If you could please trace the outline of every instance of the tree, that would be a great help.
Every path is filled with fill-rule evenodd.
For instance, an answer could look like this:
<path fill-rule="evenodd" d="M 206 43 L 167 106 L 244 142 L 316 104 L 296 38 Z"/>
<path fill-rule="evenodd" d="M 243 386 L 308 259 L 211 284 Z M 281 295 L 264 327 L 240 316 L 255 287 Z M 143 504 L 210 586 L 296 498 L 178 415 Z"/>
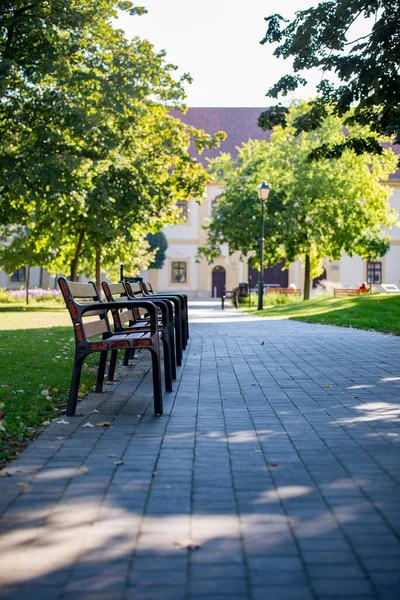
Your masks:
<path fill-rule="evenodd" d="M 83 24 L 78 20 L 78 32 L 67 18 L 70 14 L 66 8 L 66 30 L 60 38 L 70 40 L 71 48 L 58 47 L 58 26 L 52 11 L 65 4 L 60 0 L 52 3 L 36 2 L 32 6 L 50 10 L 49 27 L 55 27 L 54 36 L 49 40 L 47 26 L 42 34 L 55 46 L 51 73 L 48 64 L 27 29 L 25 40 L 37 54 L 33 72 L 16 51 L 13 68 L 6 70 L 3 101 L 0 107 L 3 118 L 0 125 L 0 216 L 4 225 L 21 224 L 38 246 L 52 248 L 51 261 L 45 266 L 57 265 L 57 270 L 70 270 L 72 279 L 76 278 L 80 264 L 86 274 L 96 272 L 99 280 L 100 268 L 110 269 L 126 255 L 138 257 L 136 268 L 146 265 L 145 235 L 175 221 L 179 213 L 175 203 L 192 195 L 201 195 L 209 176 L 201 164 L 190 157 L 188 148 L 192 138 L 200 148 L 219 144 L 222 134 L 210 136 L 185 124 L 169 115 L 170 107 L 183 109 L 184 83 L 189 77 L 174 78 L 175 67 L 165 62 L 165 52 L 156 53 L 149 42 L 135 38 L 130 42 L 106 21 L 118 5 L 135 11 L 129 2 L 118 3 L 107 0 L 95 3 L 91 0 L 83 2 L 83 12 L 88 11 L 87 19 Z M 77 10 L 76 2 L 70 4 Z"/>
<path fill-rule="evenodd" d="M 397 0 L 331 0 L 297 13 L 291 23 L 278 14 L 267 17 L 268 28 L 262 43 L 278 43 L 273 55 L 284 58 L 293 58 L 293 75 L 285 75 L 270 89 L 267 95 L 276 99 L 280 94 L 284 96 L 308 82 L 299 72 L 314 68 L 321 69 L 323 73 L 332 72 L 340 79 L 340 85 L 336 86 L 324 78 L 318 87 L 318 98 L 311 102 L 307 113 L 299 115 L 295 125 L 297 131 L 308 131 L 318 128 L 329 113 L 328 106 L 333 106 L 335 114 L 341 117 L 347 115 L 345 124 L 369 125 L 372 131 L 382 135 L 395 135 L 395 144 L 400 144 L 400 20 Z M 357 129 L 353 127 L 352 134 L 339 142 L 321 142 L 320 146 L 313 149 L 310 158 L 328 157 L 337 158 L 346 149 L 353 149 L 356 153 L 369 152 L 381 154 L 382 148 L 375 135 L 359 135 Z M 278 103 L 260 115 L 259 126 L 267 130 L 278 124 L 285 125 L 289 109 Z M 369 31 L 358 39 L 352 39 L 352 24 L 363 19 L 368 19 Z M 356 108 L 349 114 L 350 107 Z"/>
<path fill-rule="evenodd" d="M 154 252 L 154 257 L 148 268 L 156 269 L 160 269 L 162 268 L 166 258 L 166 251 L 168 247 L 168 243 L 165 234 L 161 231 L 154 234 L 148 234 L 146 240 L 149 245 L 149 251 Z"/>
<path fill-rule="evenodd" d="M 45 75 L 64 77 L 76 60 L 80 60 L 81 56 L 95 44 L 101 45 L 112 36 L 114 31 L 110 23 L 111 18 L 116 18 L 118 9 L 133 15 L 147 12 L 143 7 L 138 7 L 128 0 L 2 0 L 0 8 L 0 98 L 19 91 L 23 86 L 39 84 Z"/>
<path fill-rule="evenodd" d="M 338 159 L 322 159 L 316 162 L 308 161 L 309 153 L 324 140 L 339 144 L 345 137 L 342 120 L 332 114 L 325 119 L 317 130 L 297 135 L 296 120 L 309 109 L 306 105 L 290 108 L 285 127 L 275 127 L 269 143 L 262 141 L 251 141 L 241 147 L 236 160 L 225 154 L 211 161 L 211 168 L 225 188 L 217 200 L 214 217 L 209 225 L 208 247 L 200 250 L 209 260 L 218 255 L 220 243 L 228 243 L 230 253 L 239 250 L 245 255 L 253 254 L 258 260 L 260 228 L 260 208 L 255 189 L 265 179 L 272 189 L 267 205 L 266 224 L 266 260 L 277 262 L 285 257 L 287 264 L 301 258 L 305 264 L 304 298 L 309 299 L 311 277 L 320 274 L 322 259 L 338 260 L 343 251 L 351 255 L 357 253 L 366 258 L 370 256 L 372 248 L 381 252 L 386 250 L 388 236 L 382 233 L 381 228 L 390 226 L 395 220 L 394 212 L 387 201 L 391 192 L 389 187 L 382 183 L 395 168 L 396 162 L 392 150 L 386 148 L 381 155 L 359 155 L 347 148 Z M 364 135 L 377 135 L 365 129 Z"/>

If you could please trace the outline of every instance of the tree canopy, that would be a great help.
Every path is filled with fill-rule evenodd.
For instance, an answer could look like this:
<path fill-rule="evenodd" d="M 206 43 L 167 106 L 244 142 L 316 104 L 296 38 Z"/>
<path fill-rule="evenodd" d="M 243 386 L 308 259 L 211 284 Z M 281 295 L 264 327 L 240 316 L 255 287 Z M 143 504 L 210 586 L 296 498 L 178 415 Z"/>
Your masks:
<path fill-rule="evenodd" d="M 72 279 L 78 274 L 78 265 L 87 274 L 99 273 L 100 266 L 114 271 L 122 260 L 137 268 L 145 266 L 148 246 L 145 240 L 146 235 L 176 221 L 179 215 L 176 203 L 191 196 L 201 196 L 209 177 L 208 172 L 187 152 L 193 139 L 198 149 L 217 145 L 224 134 L 208 135 L 187 125 L 170 114 L 170 108 L 184 109 L 184 82 L 191 79 L 187 74 L 175 79 L 175 67 L 167 62 L 164 52 L 156 53 L 148 41 L 135 38 L 129 41 L 108 22 L 119 7 L 134 14 L 142 11 L 129 2 L 110 0 L 33 0 L 29 3 L 8 2 L 0 11 L 0 68 L 2 101 L 0 107 L 0 221 L 3 226 L 3 237 L 13 235 L 13 241 L 7 250 L 7 256 L 21 246 L 21 240 L 28 240 L 35 257 L 49 257 L 45 265 L 53 271 L 70 271 Z"/>
<path fill-rule="evenodd" d="M 265 231 L 265 259 L 271 262 L 278 262 L 285 257 L 287 265 L 300 258 L 306 265 L 305 282 L 305 297 L 309 292 L 310 277 L 319 275 L 323 258 L 338 260 L 342 252 L 352 255 L 357 253 L 366 259 L 388 250 L 387 237 L 380 228 L 390 226 L 396 218 L 387 200 L 391 192 L 390 188 L 382 183 L 395 168 L 396 160 L 392 150 L 385 148 L 381 156 L 358 154 L 347 148 L 338 159 L 307 160 L 310 152 L 324 140 L 340 144 L 347 134 L 343 130 L 343 120 L 332 114 L 325 118 L 318 129 L 298 135 L 295 123 L 309 108 L 304 104 L 290 109 L 284 126 L 275 126 L 269 142 L 251 140 L 239 148 L 238 158 L 233 159 L 229 154 L 222 154 L 210 163 L 211 170 L 224 188 L 217 200 L 213 217 L 208 227 L 208 246 L 200 249 L 200 253 L 211 260 L 219 254 L 221 243 L 228 243 L 230 253 L 239 251 L 246 256 L 253 255 L 255 264 L 259 261 L 259 249 L 261 209 L 255 188 L 264 180 L 270 184 L 271 191 L 266 208 Z M 375 133 L 365 128 L 363 134 L 378 137 Z"/>
<path fill-rule="evenodd" d="M 149 268 L 158 269 L 162 268 L 166 258 L 166 251 L 168 247 L 168 242 L 166 237 L 164 233 L 161 231 L 154 234 L 148 234 L 146 239 L 149 244 L 149 249 L 154 252 L 154 257 L 152 261 L 149 266 Z"/>
<path fill-rule="evenodd" d="M 273 98 L 286 95 L 307 82 L 303 72 L 318 67 L 324 74 L 335 73 L 341 83 L 336 86 L 324 77 L 318 87 L 318 97 L 310 104 L 308 112 L 299 116 L 295 124 L 297 132 L 318 128 L 328 114 L 328 106 L 333 106 L 335 114 L 342 117 L 347 114 L 346 124 L 369 125 L 372 131 L 384 135 L 394 135 L 394 144 L 400 144 L 400 23 L 398 0 L 329 0 L 297 13 L 292 22 L 277 14 L 266 17 L 268 28 L 261 44 L 270 43 L 277 44 L 273 54 L 277 57 L 293 59 L 293 74 L 284 75 L 266 94 Z M 310 158 L 329 157 L 337 158 L 347 147 L 358 153 L 365 152 L 381 153 L 382 149 L 376 137 L 362 135 L 354 128 L 351 135 L 339 143 L 327 143 L 323 141 L 312 152 Z M 259 126 L 268 131 L 277 124 L 285 125 L 289 109 L 280 103 L 264 111 L 259 118 Z M 355 22 L 365 20 L 366 34 L 354 39 L 351 28 Z M 353 106 L 355 111 L 348 112 Z"/>

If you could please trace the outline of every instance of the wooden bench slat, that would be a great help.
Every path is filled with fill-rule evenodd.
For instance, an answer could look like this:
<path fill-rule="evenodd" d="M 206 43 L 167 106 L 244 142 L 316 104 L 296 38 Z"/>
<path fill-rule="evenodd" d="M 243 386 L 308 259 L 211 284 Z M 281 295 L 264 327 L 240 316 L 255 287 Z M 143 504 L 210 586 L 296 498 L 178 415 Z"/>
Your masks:
<path fill-rule="evenodd" d="M 69 281 L 68 280 L 68 284 L 71 292 L 75 299 L 80 298 L 91 298 L 91 299 L 95 298 L 96 294 L 95 290 L 92 284 L 86 283 L 80 283 Z"/>
<path fill-rule="evenodd" d="M 86 337 L 87 338 L 93 337 L 93 336 L 108 332 L 108 325 L 106 320 L 100 320 L 96 321 L 85 323 L 83 325 Z"/>
<path fill-rule="evenodd" d="M 122 325 L 123 324 L 130 321 L 134 321 L 135 319 L 132 310 L 126 310 L 119 314 L 119 318 Z"/>
<path fill-rule="evenodd" d="M 124 285 L 121 283 L 108 283 L 108 286 L 112 294 L 113 295 L 120 294 L 124 296 L 126 296 L 126 291 Z"/>

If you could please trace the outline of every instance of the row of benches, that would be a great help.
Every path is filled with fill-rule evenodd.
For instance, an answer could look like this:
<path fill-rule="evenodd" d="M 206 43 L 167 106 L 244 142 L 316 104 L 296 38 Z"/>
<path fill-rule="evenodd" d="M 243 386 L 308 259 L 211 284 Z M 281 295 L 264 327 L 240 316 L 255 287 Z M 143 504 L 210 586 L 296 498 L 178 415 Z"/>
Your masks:
<path fill-rule="evenodd" d="M 67 415 L 72 417 L 75 413 L 83 362 L 88 355 L 94 352 L 100 353 L 96 387 L 96 392 L 101 392 L 103 384 L 108 353 L 111 352 L 108 374 L 110 382 L 114 379 L 118 350 L 124 350 L 124 364 L 128 364 L 129 359 L 136 348 L 146 348 L 151 352 L 154 396 L 154 413 L 160 416 L 163 412 L 160 353 L 160 345 L 163 344 L 165 391 L 172 391 L 172 382 L 176 377 L 176 367 L 181 365 L 182 353 L 186 346 L 189 334 L 187 295 L 183 293 L 155 293 L 150 284 L 128 283 L 120 283 L 110 284 L 103 281 L 102 286 L 106 301 L 104 302 L 94 282 L 85 284 L 68 281 L 65 277 L 58 277 L 58 283 L 72 320 L 75 336 L 75 356 L 67 409 Z M 110 313 L 112 317 L 112 325 L 109 318 Z"/>

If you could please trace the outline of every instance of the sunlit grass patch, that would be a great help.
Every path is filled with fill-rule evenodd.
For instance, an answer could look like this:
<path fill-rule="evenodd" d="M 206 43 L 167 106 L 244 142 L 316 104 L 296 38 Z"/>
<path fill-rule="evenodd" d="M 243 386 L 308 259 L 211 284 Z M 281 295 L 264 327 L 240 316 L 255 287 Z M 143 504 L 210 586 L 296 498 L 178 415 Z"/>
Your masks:
<path fill-rule="evenodd" d="M 24 310 L 20 307 L 18 311 L 0 311 L 0 351 L 2 359 L 2 366 L 0 376 L 0 422 L 3 429 L 0 433 L 0 459 L 7 459 L 13 456 L 20 446 L 36 434 L 37 429 L 43 422 L 51 420 L 59 414 L 59 408 L 66 404 L 70 383 L 75 345 L 70 318 L 65 308 L 61 310 Z M 95 374 L 98 355 L 91 355 L 85 362 L 81 382 L 81 390 L 83 394 L 95 383 Z"/>
<path fill-rule="evenodd" d="M 261 316 L 286 319 L 291 319 L 313 323 L 318 323 L 372 330 L 400 335 L 400 295 L 390 294 L 376 294 L 372 295 L 344 297 L 339 298 L 329 297 L 315 297 L 307 301 L 299 299 L 289 304 L 266 307 L 263 311 L 258 311 L 254 308 L 248 308 L 244 303 L 241 309 Z"/>

